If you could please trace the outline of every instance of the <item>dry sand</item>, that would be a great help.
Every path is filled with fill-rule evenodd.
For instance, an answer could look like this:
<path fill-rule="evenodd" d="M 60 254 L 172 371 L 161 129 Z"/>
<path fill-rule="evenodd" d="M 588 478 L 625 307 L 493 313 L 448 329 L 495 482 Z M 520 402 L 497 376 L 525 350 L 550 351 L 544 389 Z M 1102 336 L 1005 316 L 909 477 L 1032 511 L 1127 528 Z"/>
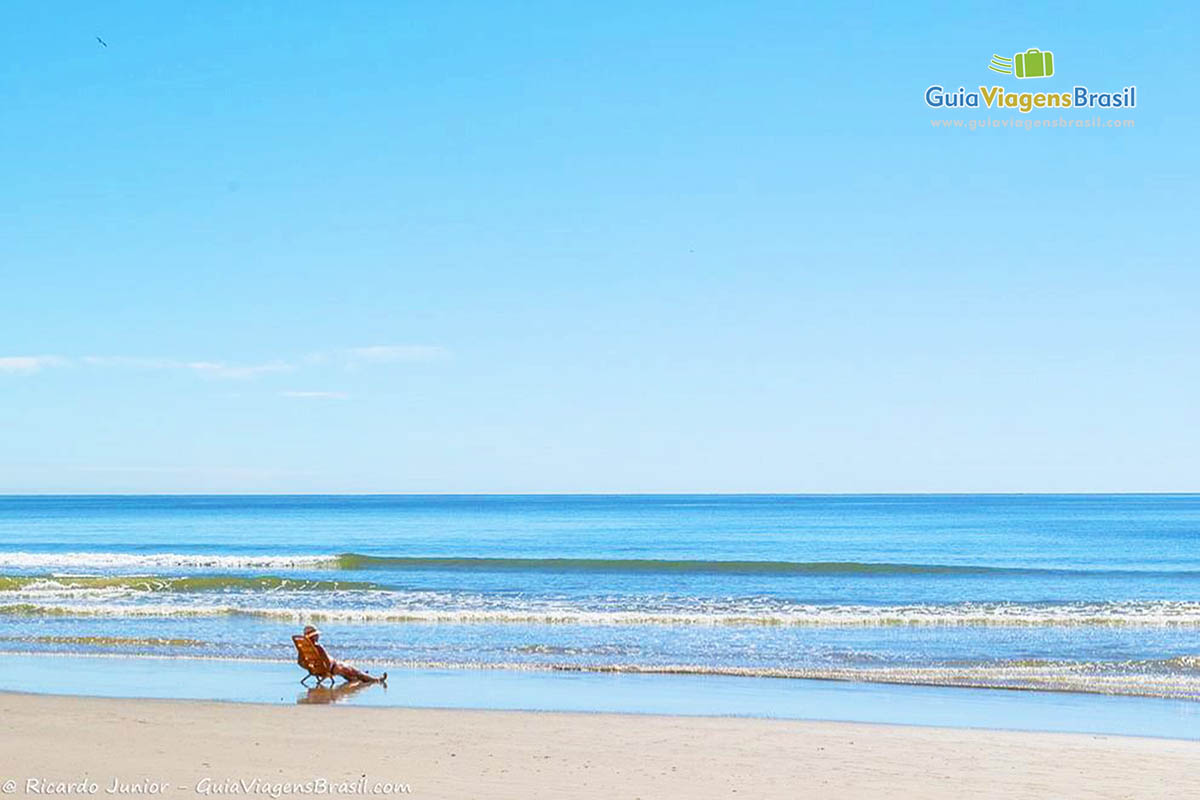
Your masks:
<path fill-rule="evenodd" d="M 242 781 L 259 781 L 258 789 L 287 781 L 366 781 L 368 792 L 380 781 L 409 783 L 412 794 L 368 795 L 378 797 L 457 798 L 639 798 L 654 800 L 677 798 L 1167 798 L 1200 797 L 1200 742 L 1113 737 L 749 719 L 315 706 L 275 706 L 0 694 L 0 788 L 10 797 L 32 797 L 28 782 L 94 782 L 97 797 L 105 797 L 114 779 L 145 788 L 147 780 L 169 784 L 160 796 L 188 798 Z"/>

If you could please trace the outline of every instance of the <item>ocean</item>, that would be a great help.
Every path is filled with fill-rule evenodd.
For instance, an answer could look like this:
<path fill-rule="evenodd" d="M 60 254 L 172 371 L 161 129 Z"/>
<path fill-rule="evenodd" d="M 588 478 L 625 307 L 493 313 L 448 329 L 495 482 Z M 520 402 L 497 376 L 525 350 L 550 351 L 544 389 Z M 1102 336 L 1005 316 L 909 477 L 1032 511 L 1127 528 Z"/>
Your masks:
<path fill-rule="evenodd" d="M 560 496 L 0 496 L 0 652 L 11 654 L 293 662 L 290 635 L 306 624 L 317 624 L 332 655 L 371 670 L 465 669 L 793 678 L 1041 690 L 1200 700 L 1200 495 Z"/>

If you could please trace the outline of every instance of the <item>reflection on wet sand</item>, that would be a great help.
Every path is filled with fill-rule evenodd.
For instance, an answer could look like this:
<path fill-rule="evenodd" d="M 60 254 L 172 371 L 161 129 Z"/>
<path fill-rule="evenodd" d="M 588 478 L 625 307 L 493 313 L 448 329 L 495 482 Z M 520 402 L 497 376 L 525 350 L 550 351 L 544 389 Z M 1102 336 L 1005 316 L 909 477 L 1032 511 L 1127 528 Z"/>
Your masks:
<path fill-rule="evenodd" d="M 310 688 L 307 692 L 297 696 L 296 704 L 331 704 L 339 702 L 362 690 L 375 684 L 363 682 L 350 682 L 330 687 L 322 686 Z M 387 685 L 382 685 L 385 692 Z"/>

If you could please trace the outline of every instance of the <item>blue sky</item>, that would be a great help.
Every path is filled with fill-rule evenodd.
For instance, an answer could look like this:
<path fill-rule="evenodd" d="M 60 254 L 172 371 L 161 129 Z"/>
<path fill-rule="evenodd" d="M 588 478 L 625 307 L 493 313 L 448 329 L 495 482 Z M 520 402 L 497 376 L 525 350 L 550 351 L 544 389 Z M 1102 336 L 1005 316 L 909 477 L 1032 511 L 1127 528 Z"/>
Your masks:
<path fill-rule="evenodd" d="M 1200 489 L 1199 362 L 1195 5 L 742 3 L 537 4 L 215 3 L 10 3 L 0 35 L 0 491 L 835 491 L 1171 491 Z M 1133 130 L 934 130 L 922 93 L 931 83 L 1023 89 L 1139 87 Z M 1054 50 L 1057 76 L 1035 85 L 987 72 L 988 58 L 1031 48 Z"/>

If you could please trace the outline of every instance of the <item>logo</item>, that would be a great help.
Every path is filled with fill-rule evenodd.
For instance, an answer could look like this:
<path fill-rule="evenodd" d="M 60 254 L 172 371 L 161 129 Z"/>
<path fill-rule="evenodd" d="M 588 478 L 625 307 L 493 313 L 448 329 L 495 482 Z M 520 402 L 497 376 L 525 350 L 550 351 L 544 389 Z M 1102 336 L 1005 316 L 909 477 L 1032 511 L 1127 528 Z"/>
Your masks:
<path fill-rule="evenodd" d="M 969 90 L 962 84 L 955 90 L 946 88 L 941 84 L 933 84 L 926 89 L 924 97 L 927 107 L 943 109 L 988 109 L 998 111 L 1013 111 L 1023 114 L 1044 110 L 1077 109 L 1131 109 L 1136 107 L 1136 85 L 1129 85 L 1115 91 L 1093 91 L 1087 85 L 1075 84 L 1036 92 L 1008 91 L 1003 87 L 979 85 L 976 91 Z M 987 67 L 990 71 L 1020 79 L 1051 78 L 1056 75 L 1056 61 L 1053 51 L 1030 48 L 1011 57 L 993 54 Z"/>
<path fill-rule="evenodd" d="M 1042 51 L 1036 48 L 1031 48 L 1023 53 L 1017 53 L 1011 58 L 1004 57 L 994 54 L 988 67 L 992 71 L 1003 74 L 1011 74 L 1020 79 L 1052 77 L 1054 73 L 1054 62 L 1053 53 L 1049 51 Z"/>

